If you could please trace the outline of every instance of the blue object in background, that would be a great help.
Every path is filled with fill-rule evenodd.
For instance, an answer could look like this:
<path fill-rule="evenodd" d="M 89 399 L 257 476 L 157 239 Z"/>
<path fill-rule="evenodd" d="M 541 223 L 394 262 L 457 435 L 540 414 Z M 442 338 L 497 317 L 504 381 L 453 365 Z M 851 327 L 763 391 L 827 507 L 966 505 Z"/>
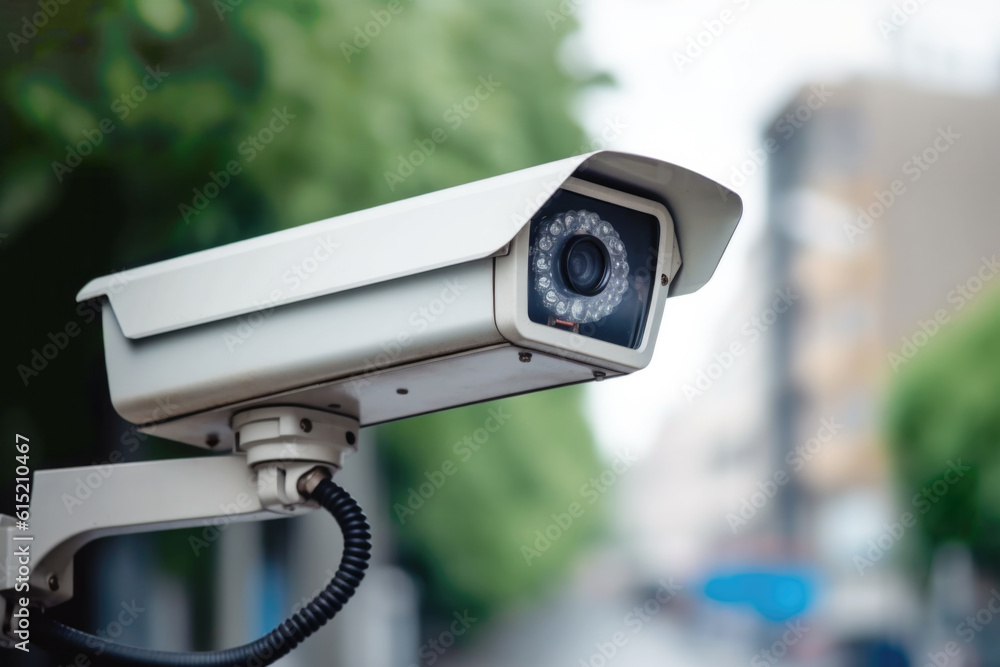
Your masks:
<path fill-rule="evenodd" d="M 728 604 L 741 605 L 748 605 L 768 620 L 782 622 L 804 613 L 812 604 L 815 591 L 814 578 L 803 570 L 773 571 L 760 570 L 758 571 L 730 572 L 712 577 L 704 585 L 704 594 L 709 599 Z"/>

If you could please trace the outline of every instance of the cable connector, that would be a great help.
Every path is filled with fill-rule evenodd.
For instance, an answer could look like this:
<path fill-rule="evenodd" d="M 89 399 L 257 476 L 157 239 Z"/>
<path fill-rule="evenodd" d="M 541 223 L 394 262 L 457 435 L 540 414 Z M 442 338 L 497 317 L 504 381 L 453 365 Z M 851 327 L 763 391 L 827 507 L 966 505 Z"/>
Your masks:
<path fill-rule="evenodd" d="M 328 468 L 321 466 L 317 466 L 305 474 L 300 477 L 297 483 L 297 489 L 302 496 L 309 499 L 321 482 L 332 478 L 332 474 Z"/>

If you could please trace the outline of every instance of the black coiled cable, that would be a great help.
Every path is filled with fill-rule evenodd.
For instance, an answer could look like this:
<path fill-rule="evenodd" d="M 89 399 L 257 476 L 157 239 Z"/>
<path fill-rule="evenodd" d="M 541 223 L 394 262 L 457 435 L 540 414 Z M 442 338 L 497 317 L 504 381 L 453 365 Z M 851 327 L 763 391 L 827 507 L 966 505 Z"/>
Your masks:
<path fill-rule="evenodd" d="M 331 513 L 341 529 L 344 537 L 344 550 L 339 568 L 330 583 L 300 611 L 263 637 L 246 645 L 225 650 L 189 653 L 159 651 L 120 644 L 65 626 L 42 614 L 33 630 L 41 641 L 38 645 L 62 652 L 76 652 L 96 659 L 96 664 L 171 667 L 186 667 L 191 666 L 262 667 L 273 663 L 286 655 L 338 613 L 353 595 L 364 576 L 371 554 L 371 537 L 369 524 L 357 503 L 340 486 L 324 478 L 308 496 Z"/>

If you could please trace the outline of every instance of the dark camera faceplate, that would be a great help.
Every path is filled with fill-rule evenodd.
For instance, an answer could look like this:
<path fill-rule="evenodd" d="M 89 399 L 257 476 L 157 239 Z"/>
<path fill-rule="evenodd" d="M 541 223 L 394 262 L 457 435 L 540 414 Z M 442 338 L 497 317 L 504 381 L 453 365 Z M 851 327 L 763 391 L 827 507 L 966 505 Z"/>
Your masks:
<path fill-rule="evenodd" d="M 640 346 L 653 295 L 653 278 L 657 273 L 657 259 L 660 237 L 660 223 L 654 215 L 566 190 L 559 190 L 538 212 L 531 220 L 528 292 L 528 316 L 532 322 L 565 330 L 584 336 L 635 350 Z M 624 247 L 628 265 L 626 277 L 628 285 L 619 303 L 611 314 L 590 322 L 574 322 L 572 317 L 560 317 L 545 300 L 536 285 L 541 272 L 535 267 L 536 243 L 543 225 L 562 212 L 587 210 L 613 226 Z M 574 296 L 569 288 L 561 291 L 561 295 Z M 558 262 L 563 259 L 557 252 L 553 259 Z M 582 293 L 581 298 L 595 298 Z M 613 285 L 609 284 L 604 289 L 610 289 Z"/>

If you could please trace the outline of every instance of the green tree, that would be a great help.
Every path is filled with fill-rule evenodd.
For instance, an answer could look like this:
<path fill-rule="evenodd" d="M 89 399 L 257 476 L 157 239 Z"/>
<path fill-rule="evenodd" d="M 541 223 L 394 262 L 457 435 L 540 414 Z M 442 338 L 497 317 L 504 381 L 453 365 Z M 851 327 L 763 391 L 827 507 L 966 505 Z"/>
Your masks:
<path fill-rule="evenodd" d="M 392 490 L 393 519 L 399 524 L 403 560 L 429 584 L 431 609 L 446 615 L 454 609 L 469 608 L 486 615 L 509 603 L 545 589 L 564 572 L 571 557 L 598 530 L 601 513 L 594 494 L 581 488 L 600 472 L 581 409 L 578 389 L 562 389 L 418 418 L 381 427 L 380 432 Z M 583 513 L 569 514 L 570 504 L 578 503 Z"/>
<path fill-rule="evenodd" d="M 580 153 L 584 138 L 568 110 L 581 89 L 599 79 L 575 79 L 557 66 L 559 47 L 574 21 L 551 22 L 544 7 L 530 0 L 489 0 L 472 4 L 459 2 L 275 0 L 192 2 L 184 0 L 76 0 L 39 19 L 37 1 L 21 0 L 0 5 L 0 17 L 9 47 L 0 48 L 0 279 L 5 287 L 4 347 L 8 356 L 0 418 L 5 433 L 31 432 L 37 466 L 91 463 L 136 437 L 108 408 L 98 318 L 79 310 L 72 297 L 95 276 Z M 578 393 L 569 390 L 510 404 L 514 417 L 434 502 L 403 528 L 406 557 L 427 576 L 430 601 L 472 601 L 482 610 L 510 600 L 553 572 L 585 532 L 581 526 L 530 569 L 519 564 L 517 548 L 551 511 L 563 511 L 595 460 L 591 442 L 580 421 Z M 448 444 L 481 420 L 483 408 L 473 407 L 387 429 L 387 456 L 397 498 L 448 451 Z M 82 332 L 39 373 L 29 372 L 33 352 L 72 323 Z M 411 174 L 400 161 L 440 131 L 446 136 Z M 148 444 L 125 451 L 131 458 L 191 454 L 181 448 Z M 177 568 L 203 568 L 180 549 L 165 551 Z"/>
<path fill-rule="evenodd" d="M 907 502 L 924 489 L 929 489 L 928 508 L 919 521 L 922 563 L 925 567 L 933 549 L 940 544 L 953 541 L 968 544 L 981 567 L 995 572 L 1000 561 L 1000 292 L 984 295 L 973 312 L 950 324 L 927 345 L 902 371 L 889 405 L 887 422 L 903 493 Z M 937 481 L 944 479 L 950 465 L 959 463 L 972 469 L 943 493 L 930 487 Z"/>

